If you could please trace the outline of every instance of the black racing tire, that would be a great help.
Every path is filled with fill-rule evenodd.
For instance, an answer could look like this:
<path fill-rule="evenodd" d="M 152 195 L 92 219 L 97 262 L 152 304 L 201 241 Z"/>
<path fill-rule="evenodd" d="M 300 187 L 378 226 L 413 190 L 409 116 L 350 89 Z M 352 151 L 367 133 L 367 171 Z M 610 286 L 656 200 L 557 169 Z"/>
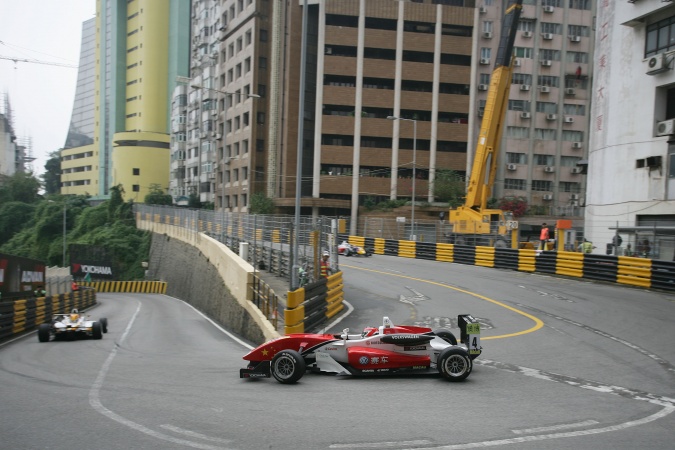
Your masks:
<path fill-rule="evenodd" d="M 102 326 L 100 322 L 93 322 L 92 327 L 92 338 L 95 339 L 101 339 L 102 337 Z"/>
<path fill-rule="evenodd" d="M 298 381 L 304 374 L 306 370 L 306 364 L 299 352 L 292 350 L 282 350 L 275 355 L 271 362 L 271 375 L 279 382 L 285 384 L 292 384 Z"/>
<path fill-rule="evenodd" d="M 47 324 L 40 324 L 38 328 L 38 336 L 39 342 L 49 342 L 50 338 L 51 329 L 51 325 Z"/>
<path fill-rule="evenodd" d="M 453 382 L 463 381 L 468 377 L 472 370 L 472 361 L 467 351 L 461 348 L 455 347 L 449 347 L 442 351 L 438 358 L 438 362 L 437 366 L 440 373 L 446 379 Z"/>
<path fill-rule="evenodd" d="M 102 331 L 103 333 L 107 333 L 108 331 L 108 323 L 107 318 L 101 318 L 100 317 L 99 322 L 101 325 Z"/>
<path fill-rule="evenodd" d="M 457 340 L 454 334 L 448 330 L 444 329 L 439 329 L 432 332 L 437 336 L 440 337 L 447 342 L 452 345 L 457 345 Z"/>

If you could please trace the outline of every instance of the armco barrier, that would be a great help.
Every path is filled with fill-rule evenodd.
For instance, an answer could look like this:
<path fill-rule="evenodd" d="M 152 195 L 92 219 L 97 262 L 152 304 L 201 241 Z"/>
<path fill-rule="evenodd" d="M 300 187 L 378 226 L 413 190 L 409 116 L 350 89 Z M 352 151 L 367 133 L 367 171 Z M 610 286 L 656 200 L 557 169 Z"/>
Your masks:
<path fill-rule="evenodd" d="M 96 291 L 92 289 L 83 289 L 76 292 L 44 297 L 30 297 L 9 301 L 0 302 L 0 340 L 32 330 L 41 324 L 50 321 L 53 314 L 69 313 L 73 308 L 84 310 L 96 304 Z"/>
<path fill-rule="evenodd" d="M 475 247 L 444 243 L 432 243 L 390 240 L 374 238 L 375 254 L 380 254 L 410 258 L 413 253 L 415 259 L 431 259 L 439 261 L 515 270 L 519 271 L 543 273 L 625 284 L 640 287 L 661 289 L 668 291 L 675 291 L 675 262 L 662 261 L 633 257 L 587 254 L 571 252 L 546 251 L 542 252 L 532 249 L 518 249 L 485 247 L 481 246 Z M 350 243 L 363 242 L 363 238 L 352 236 L 342 236 L 341 239 L 347 239 Z"/>
<path fill-rule="evenodd" d="M 98 281 L 96 282 L 79 282 L 79 285 L 87 287 L 93 288 L 98 292 L 118 292 L 141 293 L 145 293 L 166 294 L 166 282 L 156 281 Z"/>
<path fill-rule="evenodd" d="M 343 302 L 343 287 L 342 272 L 338 272 L 294 291 L 289 291 L 287 295 L 286 308 L 284 312 L 285 334 L 302 333 L 319 325 L 334 316 L 344 308 Z"/>

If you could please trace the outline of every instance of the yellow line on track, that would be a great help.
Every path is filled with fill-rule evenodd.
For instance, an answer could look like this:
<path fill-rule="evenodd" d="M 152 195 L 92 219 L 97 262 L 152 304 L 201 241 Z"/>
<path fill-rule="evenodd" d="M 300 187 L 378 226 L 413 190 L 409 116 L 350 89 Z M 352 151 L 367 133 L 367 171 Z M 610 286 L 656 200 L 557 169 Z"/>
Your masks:
<path fill-rule="evenodd" d="M 427 280 L 404 275 L 390 273 L 372 269 L 368 269 L 349 265 L 341 264 L 342 266 L 357 270 L 372 272 L 384 275 L 402 278 L 413 280 L 446 288 L 454 290 L 480 299 L 494 304 L 514 312 L 527 318 L 535 322 L 534 326 L 528 329 L 518 332 L 495 336 L 481 336 L 481 340 L 488 340 L 505 338 L 518 336 L 530 333 L 538 330 L 542 328 L 544 324 L 542 320 L 532 315 L 493 299 L 470 291 L 434 281 Z"/>

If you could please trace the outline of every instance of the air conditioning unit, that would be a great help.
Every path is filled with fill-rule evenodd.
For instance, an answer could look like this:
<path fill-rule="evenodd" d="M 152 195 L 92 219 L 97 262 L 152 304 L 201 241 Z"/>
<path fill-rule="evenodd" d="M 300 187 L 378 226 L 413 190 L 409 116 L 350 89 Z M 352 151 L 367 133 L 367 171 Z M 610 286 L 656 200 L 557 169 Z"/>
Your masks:
<path fill-rule="evenodd" d="M 521 112 L 520 115 L 521 118 L 524 119 L 530 119 L 531 117 L 531 113 L 529 112 Z"/>
<path fill-rule="evenodd" d="M 214 172 L 209 172 L 208 174 L 208 178 L 211 179 L 215 179 L 216 175 L 216 173 Z"/>
<path fill-rule="evenodd" d="M 651 57 L 647 61 L 648 69 L 646 74 L 651 75 L 659 74 L 668 70 L 668 62 L 665 53 L 661 53 Z"/>
<path fill-rule="evenodd" d="M 555 171 L 555 167 L 553 166 L 545 166 L 544 168 L 544 172 L 549 173 L 554 173 Z"/>
<path fill-rule="evenodd" d="M 477 88 L 481 91 L 487 91 L 489 87 L 487 84 L 479 84 Z"/>
<path fill-rule="evenodd" d="M 480 64 L 485 65 L 490 64 L 490 59 L 488 58 L 481 58 L 480 60 Z"/>
<path fill-rule="evenodd" d="M 565 95 L 570 95 L 574 96 L 575 94 L 576 93 L 574 88 L 566 88 L 564 92 L 565 92 Z"/>
<path fill-rule="evenodd" d="M 666 136 L 675 134 L 675 119 L 672 119 L 664 121 L 658 123 L 656 129 L 658 136 Z"/>
<path fill-rule="evenodd" d="M 578 167 L 575 167 L 571 169 L 571 173 L 574 174 L 580 174 L 582 172 L 582 168 Z"/>
<path fill-rule="evenodd" d="M 541 93 L 549 93 L 550 91 L 550 87 L 548 86 L 540 86 L 539 88 Z"/>
<path fill-rule="evenodd" d="M 520 85 L 520 90 L 523 91 L 529 91 L 530 89 L 530 85 L 527 85 L 524 84 Z"/>
<path fill-rule="evenodd" d="M 543 11 L 546 13 L 553 13 L 555 9 L 554 8 L 553 6 L 543 6 Z"/>
<path fill-rule="evenodd" d="M 573 142 L 572 147 L 574 149 L 582 149 L 582 142 Z"/>
<path fill-rule="evenodd" d="M 221 140 L 222 139 L 222 135 L 223 134 L 220 133 L 216 134 L 216 138 L 217 140 Z"/>
<path fill-rule="evenodd" d="M 579 194 L 571 194 L 570 197 L 571 200 L 579 200 Z"/>
<path fill-rule="evenodd" d="M 515 164 L 507 164 L 507 170 L 513 171 L 517 170 L 517 165 Z"/>
<path fill-rule="evenodd" d="M 532 31 L 523 31 L 522 36 L 524 38 L 531 38 L 533 35 Z"/>
<path fill-rule="evenodd" d="M 484 14 L 487 13 L 487 8 L 485 6 L 481 6 L 480 8 L 479 6 L 479 12 L 480 14 Z"/>
<path fill-rule="evenodd" d="M 515 67 L 519 67 L 521 66 L 521 62 L 520 59 L 514 59 L 513 62 L 513 66 Z"/>
<path fill-rule="evenodd" d="M 581 37 L 579 36 L 569 36 L 569 40 L 572 42 L 577 43 L 581 41 Z"/>
<path fill-rule="evenodd" d="M 487 39 L 491 39 L 492 37 L 492 32 L 483 32 L 482 35 L 483 38 Z"/>
<path fill-rule="evenodd" d="M 574 118 L 572 117 L 565 117 L 564 120 L 565 123 L 572 123 L 574 122 Z"/>
<path fill-rule="evenodd" d="M 548 67 L 550 67 L 552 65 L 552 61 L 550 60 L 541 60 L 540 62 L 541 66 Z"/>
<path fill-rule="evenodd" d="M 557 119 L 557 115 L 555 114 L 547 114 L 546 117 L 546 119 L 552 121 Z"/>
<path fill-rule="evenodd" d="M 553 38 L 553 34 L 551 33 L 542 33 L 542 38 L 545 40 L 552 40 Z"/>
<path fill-rule="evenodd" d="M 553 200 L 553 195 L 551 194 L 544 194 L 542 197 L 542 199 L 546 201 L 550 201 Z"/>

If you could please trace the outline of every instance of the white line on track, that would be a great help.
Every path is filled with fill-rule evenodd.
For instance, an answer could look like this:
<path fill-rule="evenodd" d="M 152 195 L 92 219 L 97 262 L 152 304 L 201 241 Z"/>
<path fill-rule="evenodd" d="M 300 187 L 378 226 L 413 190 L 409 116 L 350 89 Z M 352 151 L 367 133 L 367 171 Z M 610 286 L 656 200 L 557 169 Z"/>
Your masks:
<path fill-rule="evenodd" d="M 178 434 L 182 434 L 194 438 L 196 438 L 208 441 L 226 444 L 231 442 L 231 440 L 224 439 L 212 437 L 177 427 L 167 424 L 165 424 L 160 426 L 160 427 Z"/>
<path fill-rule="evenodd" d="M 366 443 L 337 444 L 330 445 L 329 448 L 341 448 L 345 449 L 352 448 L 389 448 L 398 447 L 406 445 L 427 445 L 431 443 L 431 441 L 425 440 L 415 440 L 413 441 L 396 441 L 388 442 Z"/>
<path fill-rule="evenodd" d="M 586 421 L 574 423 L 566 424 L 562 424 L 554 426 L 533 428 L 521 430 L 512 430 L 513 433 L 519 435 L 533 433 L 537 433 L 554 431 L 566 429 L 576 428 L 589 426 L 598 424 L 600 422 L 593 420 L 586 420 Z"/>
<path fill-rule="evenodd" d="M 100 400 L 100 391 L 106 376 L 115 357 L 119 348 L 125 340 L 133 324 L 141 309 L 140 301 L 136 310 L 120 339 L 113 349 L 104 363 L 96 379 L 89 392 L 89 402 L 93 409 L 99 413 L 123 425 L 152 437 L 167 441 L 176 444 L 184 445 L 189 447 L 208 450 L 222 450 L 222 448 L 190 441 L 173 437 L 153 430 L 123 417 L 111 411 L 103 406 Z"/>

